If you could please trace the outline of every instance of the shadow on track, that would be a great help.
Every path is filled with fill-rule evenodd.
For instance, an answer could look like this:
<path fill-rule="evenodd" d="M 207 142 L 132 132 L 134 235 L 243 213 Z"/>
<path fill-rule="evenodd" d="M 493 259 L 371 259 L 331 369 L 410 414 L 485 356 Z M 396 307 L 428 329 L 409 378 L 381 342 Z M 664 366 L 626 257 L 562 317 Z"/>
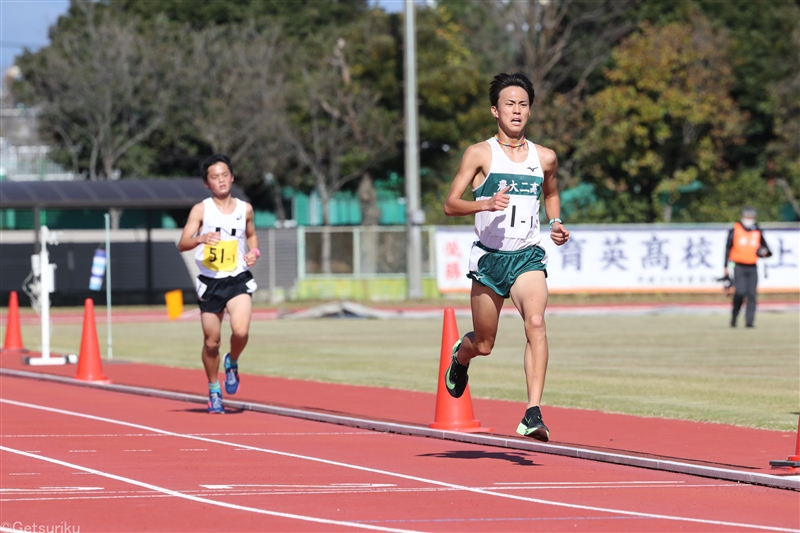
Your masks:
<path fill-rule="evenodd" d="M 521 452 L 489 452 L 477 450 L 461 450 L 457 451 L 453 451 L 425 454 L 421 454 L 420 457 L 435 457 L 453 459 L 466 459 L 470 460 L 481 459 L 491 459 L 508 461 L 523 466 L 539 466 L 535 462 L 528 458 L 528 454 Z"/>

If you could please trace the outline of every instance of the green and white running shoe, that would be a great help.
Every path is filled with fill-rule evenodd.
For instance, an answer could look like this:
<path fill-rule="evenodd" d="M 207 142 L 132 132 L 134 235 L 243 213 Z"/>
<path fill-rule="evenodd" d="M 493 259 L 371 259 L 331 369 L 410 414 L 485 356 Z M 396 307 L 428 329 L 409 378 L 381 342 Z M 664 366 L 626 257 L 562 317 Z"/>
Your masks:
<path fill-rule="evenodd" d="M 544 442 L 548 442 L 549 438 L 549 430 L 543 422 L 539 405 L 527 409 L 525 414 L 516 431 L 518 434 Z"/>
<path fill-rule="evenodd" d="M 451 397 L 458 398 L 462 396 L 466 388 L 468 381 L 468 372 L 469 363 L 465 365 L 460 364 L 457 359 L 456 355 L 463 339 L 459 339 L 455 344 L 452 351 L 451 362 L 443 377 L 446 388 Z"/>

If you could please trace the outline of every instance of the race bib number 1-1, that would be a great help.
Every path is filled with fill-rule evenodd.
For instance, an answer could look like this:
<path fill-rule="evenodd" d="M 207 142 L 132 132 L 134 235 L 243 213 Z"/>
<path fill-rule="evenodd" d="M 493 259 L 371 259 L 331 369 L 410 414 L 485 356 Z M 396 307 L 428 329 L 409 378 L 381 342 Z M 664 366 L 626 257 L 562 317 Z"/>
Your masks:
<path fill-rule="evenodd" d="M 203 255 L 203 265 L 211 271 L 229 272 L 235 270 L 237 266 L 238 240 L 223 240 L 214 245 L 204 244 Z"/>
<path fill-rule="evenodd" d="M 505 237 L 516 238 L 525 238 L 534 226 L 538 214 L 533 211 L 533 204 L 529 196 L 515 195 L 511 195 L 509 204 L 504 211 L 505 217 L 499 221 L 498 227 L 505 229 Z"/>

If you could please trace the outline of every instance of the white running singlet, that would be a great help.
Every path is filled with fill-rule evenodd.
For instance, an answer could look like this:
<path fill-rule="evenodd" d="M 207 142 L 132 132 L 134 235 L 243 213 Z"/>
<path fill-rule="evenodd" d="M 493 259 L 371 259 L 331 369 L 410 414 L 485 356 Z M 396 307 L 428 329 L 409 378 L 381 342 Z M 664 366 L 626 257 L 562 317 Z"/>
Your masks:
<path fill-rule="evenodd" d="M 517 163 L 509 159 L 496 139 L 492 137 L 486 141 L 491 147 L 492 159 L 489 172 L 483 183 L 472 191 L 476 201 L 490 198 L 499 191 L 509 186 L 507 193 L 510 197 L 509 205 L 502 211 L 483 211 L 475 214 L 475 232 L 480 242 L 487 248 L 505 251 L 515 251 L 539 244 L 541 240 L 539 226 L 540 199 L 544 175 L 535 145 L 528 140 L 528 158 L 523 162 Z"/>
<path fill-rule="evenodd" d="M 203 244 L 198 245 L 195 250 L 195 260 L 202 275 L 216 279 L 235 276 L 249 269 L 244 261 L 246 237 L 246 202 L 236 199 L 236 206 L 232 214 L 224 214 L 219 211 L 212 198 L 208 198 L 203 201 L 204 209 L 204 216 L 200 234 L 219 232 L 221 236 L 217 245 Z"/>

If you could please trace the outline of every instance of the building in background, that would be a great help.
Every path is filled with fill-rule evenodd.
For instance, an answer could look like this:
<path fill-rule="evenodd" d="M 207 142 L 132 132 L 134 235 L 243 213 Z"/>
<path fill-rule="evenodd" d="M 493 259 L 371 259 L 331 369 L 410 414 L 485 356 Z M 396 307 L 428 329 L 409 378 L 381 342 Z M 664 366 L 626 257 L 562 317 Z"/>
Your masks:
<path fill-rule="evenodd" d="M 20 76 L 20 69 L 14 65 L 5 72 L 2 81 L 2 95 L 0 95 L 0 180 L 28 181 L 35 180 L 75 180 L 77 176 L 51 160 L 48 155 L 51 151 L 51 147 L 42 142 L 38 134 L 38 110 L 34 107 L 27 107 L 16 103 L 11 86 Z"/>

